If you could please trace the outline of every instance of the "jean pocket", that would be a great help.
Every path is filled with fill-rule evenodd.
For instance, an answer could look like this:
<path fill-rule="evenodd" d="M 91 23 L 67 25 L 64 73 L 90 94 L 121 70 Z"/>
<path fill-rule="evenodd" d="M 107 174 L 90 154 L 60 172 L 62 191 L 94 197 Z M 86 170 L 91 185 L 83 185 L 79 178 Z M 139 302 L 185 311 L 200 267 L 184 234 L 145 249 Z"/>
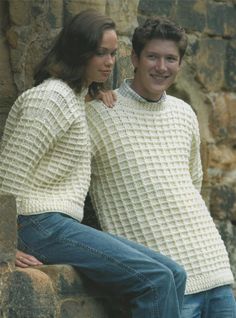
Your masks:
<path fill-rule="evenodd" d="M 43 213 L 31 215 L 18 215 L 17 222 L 18 225 L 18 229 L 23 228 L 23 227 L 28 226 L 32 224 L 38 224 L 43 221 L 49 218 L 54 214 L 51 213 L 58 213 L 56 212 L 45 212 Z"/>
<path fill-rule="evenodd" d="M 18 215 L 18 249 L 35 256 L 45 260 L 44 255 L 44 250 L 48 244 L 51 240 L 52 235 L 52 231 L 49 231 L 44 228 L 43 223 L 51 223 L 47 221 L 50 217 L 52 218 L 54 213 L 48 212 L 34 215 Z"/>

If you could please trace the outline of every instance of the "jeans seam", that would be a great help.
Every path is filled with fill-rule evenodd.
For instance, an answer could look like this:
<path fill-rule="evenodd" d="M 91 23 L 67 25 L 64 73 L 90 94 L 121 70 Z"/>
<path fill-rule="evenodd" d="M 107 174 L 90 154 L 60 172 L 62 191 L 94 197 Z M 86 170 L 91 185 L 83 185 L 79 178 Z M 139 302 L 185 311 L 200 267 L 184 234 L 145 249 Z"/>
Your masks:
<path fill-rule="evenodd" d="M 79 245 L 79 246 L 85 250 L 90 250 L 91 254 L 95 254 L 102 258 L 105 258 L 110 261 L 110 263 L 114 264 L 122 269 L 124 269 L 130 273 L 135 274 L 136 277 L 140 279 L 140 281 L 144 282 L 148 282 L 150 283 L 150 287 L 155 296 L 154 297 L 157 303 L 158 303 L 158 298 L 156 294 L 158 293 L 155 288 L 152 282 L 142 274 L 136 271 L 136 270 L 129 266 L 125 265 L 121 262 L 116 260 L 115 258 L 108 256 L 105 254 L 97 250 L 79 242 L 76 242 L 76 243 L 71 240 L 60 237 L 62 238 L 58 239 L 59 242 L 62 241 L 73 246 Z M 156 311 L 154 307 L 153 310 L 153 317 L 155 317 L 155 313 L 156 313 L 158 314 L 158 318 L 159 316 L 158 310 L 157 308 L 157 313 Z"/>

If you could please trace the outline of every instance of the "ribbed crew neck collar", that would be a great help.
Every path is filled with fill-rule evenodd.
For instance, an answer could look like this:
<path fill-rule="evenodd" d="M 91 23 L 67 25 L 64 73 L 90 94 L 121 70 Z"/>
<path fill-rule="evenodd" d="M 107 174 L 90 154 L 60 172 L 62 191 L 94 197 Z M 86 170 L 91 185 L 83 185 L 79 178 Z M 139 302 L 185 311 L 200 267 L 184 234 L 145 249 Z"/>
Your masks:
<path fill-rule="evenodd" d="M 123 83 L 120 86 L 118 90 L 119 93 L 126 98 L 131 99 L 133 102 L 126 106 L 134 108 L 141 110 L 159 111 L 164 109 L 166 104 L 164 102 L 166 99 L 166 92 L 164 92 L 161 98 L 157 101 L 149 101 L 146 99 L 137 94 L 131 87 L 132 79 L 125 79 Z"/>

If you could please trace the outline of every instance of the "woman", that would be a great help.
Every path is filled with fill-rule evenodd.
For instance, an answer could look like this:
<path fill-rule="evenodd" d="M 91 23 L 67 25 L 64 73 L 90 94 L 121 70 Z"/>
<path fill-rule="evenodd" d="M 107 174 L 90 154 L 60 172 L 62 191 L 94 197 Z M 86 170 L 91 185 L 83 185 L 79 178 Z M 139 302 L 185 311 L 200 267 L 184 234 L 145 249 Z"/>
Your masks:
<path fill-rule="evenodd" d="M 18 248 L 24 252 L 32 255 L 45 264 L 69 264 L 78 268 L 82 273 L 117 297 L 126 298 L 132 317 L 139 318 L 180 318 L 180 307 L 184 292 L 186 276 L 184 270 L 171 260 L 142 246 L 97 230 L 81 224 L 84 201 L 89 186 L 90 176 L 90 146 L 88 130 L 85 115 L 85 97 L 88 91 L 90 97 L 95 98 L 110 74 L 115 61 L 117 46 L 117 38 L 114 21 L 90 9 L 77 15 L 64 27 L 51 50 L 40 64 L 35 75 L 36 86 L 23 93 L 17 100 L 11 110 L 6 124 L 1 147 L 0 176 L 1 192 L 15 195 L 17 204 L 18 224 Z"/>

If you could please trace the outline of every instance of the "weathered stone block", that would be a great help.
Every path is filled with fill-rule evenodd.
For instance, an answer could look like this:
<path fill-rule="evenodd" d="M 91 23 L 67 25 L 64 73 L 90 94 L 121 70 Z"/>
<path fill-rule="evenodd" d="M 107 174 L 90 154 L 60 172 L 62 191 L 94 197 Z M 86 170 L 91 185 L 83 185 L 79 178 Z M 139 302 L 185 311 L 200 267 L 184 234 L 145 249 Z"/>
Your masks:
<path fill-rule="evenodd" d="M 5 125 L 5 124 L 7 117 L 7 113 L 0 113 L 0 140 L 1 140 L 3 133 Z M 0 97 L 0 104 L 2 100 Z"/>
<path fill-rule="evenodd" d="M 82 296 L 77 299 L 72 300 L 72 299 L 64 301 L 61 306 L 60 311 L 60 318 L 76 318 L 74 317 L 83 318 L 109 318 L 104 310 L 104 309 L 101 304 L 90 298 Z"/>
<path fill-rule="evenodd" d="M 235 166 L 235 151 L 234 146 L 230 148 L 227 144 L 221 143 L 217 144 L 219 145 L 211 145 L 211 147 L 209 147 L 209 169 L 213 169 L 218 170 L 218 179 L 215 179 L 213 183 L 217 183 L 222 182 L 223 175 L 227 175 L 227 183 L 231 184 L 232 180 L 229 176 L 229 174 L 234 172 Z M 213 178 L 214 176 L 215 172 L 213 170 Z M 212 187 L 214 187 L 213 184 Z"/>
<path fill-rule="evenodd" d="M 52 28 L 61 28 L 63 25 L 63 17 L 64 1 L 62 0 L 52 0 L 49 2 L 48 21 L 49 23 Z"/>
<path fill-rule="evenodd" d="M 12 69 L 14 73 L 14 81 L 17 87 L 18 94 L 31 87 L 32 87 L 34 69 L 43 56 L 50 46 L 55 33 L 50 28 L 48 24 L 41 20 L 41 24 L 37 23 L 33 24 L 32 28 L 24 27 L 12 27 L 8 32 L 13 32 L 17 34 L 17 46 L 10 51 L 11 61 L 12 65 Z M 41 33 L 44 36 L 40 36 Z"/>
<path fill-rule="evenodd" d="M 47 265 L 37 267 L 22 269 L 19 268 L 13 271 L 5 271 L 4 280 L 1 277 L 2 272 L 0 271 L 0 307 L 2 311 L 2 317 L 0 312 L 0 317 L 9 318 L 99 318 L 108 318 L 108 310 L 104 304 L 107 304 L 108 296 L 101 295 L 101 290 L 93 286 L 93 290 L 91 293 L 91 282 L 84 282 L 80 275 L 73 267 L 65 265 Z"/>
<path fill-rule="evenodd" d="M 209 91 L 218 91 L 225 86 L 225 75 L 224 77 L 225 72 L 224 67 L 225 69 L 225 63 L 227 42 L 226 40 L 222 40 L 211 38 L 205 38 L 200 41 L 199 46 L 199 50 L 195 62 L 197 66 L 196 69 L 196 74 L 197 78 L 203 86 Z"/>
<path fill-rule="evenodd" d="M 129 35 L 137 25 L 137 13 L 138 1 L 136 0 L 124 0 L 120 1 L 114 0 L 107 0 L 106 7 L 106 14 L 112 18 L 116 23 L 118 32 L 121 35 Z"/>
<path fill-rule="evenodd" d="M 72 267 L 68 265 L 43 265 L 45 266 L 40 266 L 39 269 L 50 277 L 54 290 L 56 291 L 58 295 L 85 295 L 86 293 L 86 285 L 82 279 L 81 275 L 79 275 L 78 271 Z"/>
<path fill-rule="evenodd" d="M 16 211 L 15 200 L 13 196 L 3 195 L 1 196 L 0 197 L 0 216 L 1 214 L 0 223 L 0 263 L 10 262 L 14 262 L 15 255 L 16 239 Z"/>
<path fill-rule="evenodd" d="M 211 111 L 209 123 L 209 127 L 214 137 L 217 142 L 223 141 L 228 144 L 230 148 L 235 148 L 236 140 L 236 98 L 235 94 L 229 93 L 222 93 L 218 94 L 214 94 L 211 98 Z"/>
<path fill-rule="evenodd" d="M 83 10 L 90 9 L 88 8 L 94 9 L 102 13 L 105 13 L 106 4 L 106 0 L 65 0 L 64 3 L 64 13 L 65 19 L 67 19 L 78 13 Z"/>
<path fill-rule="evenodd" d="M 53 289 L 51 282 L 48 276 L 42 272 L 36 269 L 29 268 L 27 269 L 18 269 L 10 274 L 8 280 L 8 290 L 6 290 L 4 294 L 3 307 L 5 313 L 4 318 L 53 318 L 57 317 L 56 312 L 56 296 Z"/>
<path fill-rule="evenodd" d="M 229 42 L 226 49 L 225 66 L 225 76 L 226 88 L 231 91 L 235 91 L 236 89 L 236 45 L 236 40 L 231 40 L 233 41 L 229 41 Z"/>
<path fill-rule="evenodd" d="M 205 3 L 204 1 L 192 0 L 191 1 L 187 0 L 182 0 L 177 2 L 175 18 L 176 22 L 177 20 L 181 25 L 181 26 L 190 31 L 197 31 L 201 32 L 205 29 L 206 23 L 206 18 L 205 14 L 206 10 Z"/>
<path fill-rule="evenodd" d="M 117 88 L 125 78 L 132 78 L 133 76 L 133 67 L 131 61 L 131 42 L 125 37 L 119 37 L 119 49 L 116 67 L 114 70 L 113 83 L 114 83 L 113 87 Z"/>
<path fill-rule="evenodd" d="M 235 214 L 236 206 L 236 193 L 234 189 L 228 185 L 221 184 L 221 185 L 214 186 L 211 191 L 210 200 L 210 209 L 212 216 L 216 219 L 221 220 L 232 219 L 233 214 Z"/>
<path fill-rule="evenodd" d="M 4 107 L 9 106 L 8 100 L 10 103 L 12 99 L 16 94 L 16 90 L 13 83 L 13 78 L 12 74 L 11 69 L 9 54 L 9 49 L 5 36 L 3 37 L 2 38 L 0 34 L 0 57 L 1 55 L 0 64 L 0 75 L 1 73 L 0 80 L 0 108 Z M 0 20 L 1 22 L 1 18 L 0 16 Z M 0 9 L 1 11 L 1 6 Z"/>
<path fill-rule="evenodd" d="M 226 246 L 226 248 L 229 254 L 230 263 L 232 271 L 234 274 L 235 280 L 236 278 L 236 274 L 235 276 L 236 270 L 236 227 L 229 221 L 228 220 L 222 221 L 221 222 L 216 220 L 215 222 L 217 227 Z M 234 290 L 234 294 L 236 297 L 236 287 L 235 285 L 233 286 Z"/>
<path fill-rule="evenodd" d="M 149 16 L 156 16 L 154 15 L 163 16 L 170 16 L 173 7 L 176 3 L 176 1 L 174 0 L 140 0 L 139 3 L 138 8 L 138 12 L 140 15 Z"/>
<path fill-rule="evenodd" d="M 102 290 L 97 288 L 97 286 L 80 274 L 78 270 L 77 270 L 71 266 L 65 265 L 45 265 L 38 268 L 50 278 L 53 288 L 58 296 L 62 299 L 60 306 L 60 311 L 59 318 L 72 318 L 76 317 L 91 318 L 106 318 L 107 316 L 106 312 L 103 306 L 108 296 L 102 292 Z"/>
<path fill-rule="evenodd" d="M 191 63 L 192 65 L 192 60 L 197 53 L 198 53 L 199 49 L 199 42 L 200 42 L 198 37 L 194 35 L 188 34 L 188 44 L 184 58 L 185 59 L 191 59 Z"/>
<path fill-rule="evenodd" d="M 28 25 L 30 23 L 31 15 L 30 17 L 31 12 L 31 8 L 32 4 L 30 1 L 26 0 L 22 0 L 20 1 L 16 0 L 13 0 L 9 1 L 9 8 L 10 12 L 11 20 L 14 24 L 20 26 L 24 25 Z"/>
<path fill-rule="evenodd" d="M 235 27 L 234 27 L 236 19 L 236 11 L 233 6 L 225 3 L 221 3 L 209 2 L 208 1 L 206 9 L 207 17 L 207 32 L 214 35 L 228 36 L 232 36 L 235 35 Z"/>

